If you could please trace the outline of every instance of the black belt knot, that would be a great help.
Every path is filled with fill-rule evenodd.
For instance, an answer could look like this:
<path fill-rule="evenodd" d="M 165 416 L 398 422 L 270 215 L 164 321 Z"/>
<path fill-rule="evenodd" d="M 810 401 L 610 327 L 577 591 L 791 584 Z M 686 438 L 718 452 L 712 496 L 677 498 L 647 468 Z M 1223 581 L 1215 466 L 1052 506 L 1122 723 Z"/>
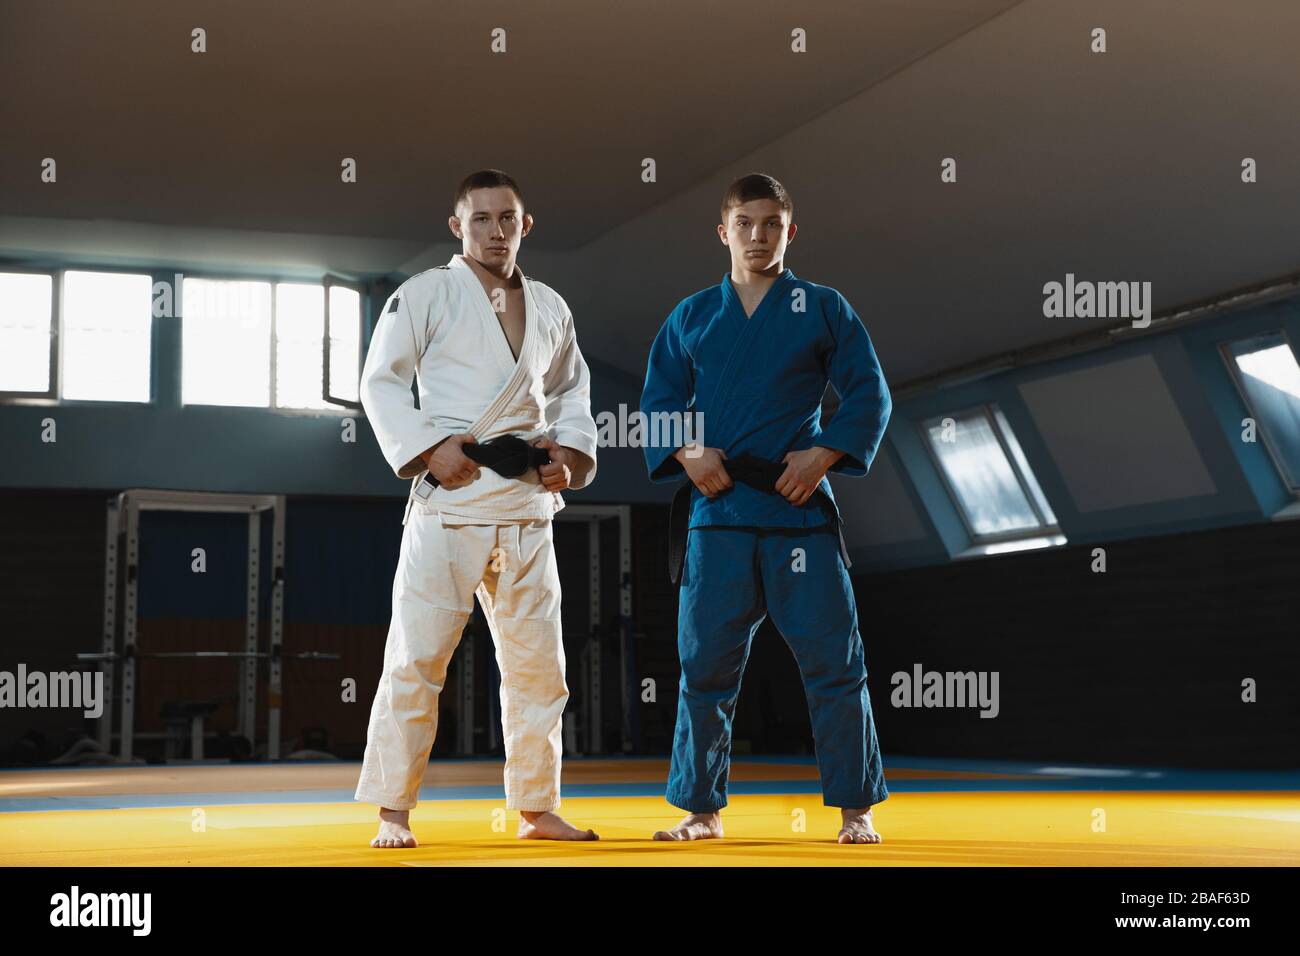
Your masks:
<path fill-rule="evenodd" d="M 533 446 L 523 439 L 515 435 L 504 435 L 482 443 L 467 443 L 461 447 L 462 452 L 470 459 L 505 477 L 516 478 L 532 468 L 536 468 L 552 462 L 546 449 Z M 436 487 L 440 483 L 430 472 L 426 472 L 422 480 Z"/>

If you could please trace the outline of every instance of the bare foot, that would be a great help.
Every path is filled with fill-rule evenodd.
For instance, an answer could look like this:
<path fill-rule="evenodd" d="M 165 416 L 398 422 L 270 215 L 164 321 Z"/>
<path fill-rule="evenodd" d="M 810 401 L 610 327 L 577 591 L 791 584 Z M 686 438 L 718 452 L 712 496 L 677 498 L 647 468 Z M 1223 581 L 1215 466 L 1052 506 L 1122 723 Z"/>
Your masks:
<path fill-rule="evenodd" d="M 590 829 L 580 830 L 572 826 L 554 812 L 542 812 L 520 811 L 520 821 L 517 835 L 519 839 L 542 839 L 572 841 L 590 841 L 599 839 L 598 835 Z"/>
<path fill-rule="evenodd" d="M 658 841 L 689 841 L 722 838 L 724 834 L 720 814 L 716 812 L 709 813 L 690 813 L 677 825 L 668 831 L 657 831 L 652 838 Z"/>
<path fill-rule="evenodd" d="M 375 848 L 415 848 L 418 844 L 409 827 L 409 810 L 393 810 L 381 807 L 379 815 L 381 821 L 378 833 L 369 845 Z"/>
<path fill-rule="evenodd" d="M 842 828 L 839 832 L 837 843 L 842 844 L 873 844 L 882 842 L 882 837 L 873 827 L 872 822 L 871 807 L 858 810 L 842 807 Z"/>

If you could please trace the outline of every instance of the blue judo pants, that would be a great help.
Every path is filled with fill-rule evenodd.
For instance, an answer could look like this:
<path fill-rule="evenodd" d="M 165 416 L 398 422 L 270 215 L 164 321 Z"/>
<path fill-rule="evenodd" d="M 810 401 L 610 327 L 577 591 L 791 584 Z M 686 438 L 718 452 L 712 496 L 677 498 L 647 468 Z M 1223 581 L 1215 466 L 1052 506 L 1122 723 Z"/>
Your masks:
<path fill-rule="evenodd" d="M 858 809 L 882 802 L 888 795 L 868 691 L 864 654 L 850 578 L 840 556 L 838 537 L 830 526 L 814 529 L 708 527 L 690 529 L 679 595 L 678 645 L 682 670 L 672 761 L 666 797 L 669 803 L 689 812 L 714 812 L 726 806 L 733 716 L 752 639 L 768 613 L 794 654 L 805 686 L 825 806 Z"/>

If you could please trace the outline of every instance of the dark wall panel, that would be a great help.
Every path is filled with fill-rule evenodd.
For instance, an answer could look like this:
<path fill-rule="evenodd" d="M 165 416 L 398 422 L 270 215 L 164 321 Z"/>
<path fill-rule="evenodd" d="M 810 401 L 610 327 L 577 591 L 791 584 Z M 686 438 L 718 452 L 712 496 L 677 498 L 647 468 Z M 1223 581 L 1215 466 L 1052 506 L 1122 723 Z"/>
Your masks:
<path fill-rule="evenodd" d="M 856 584 L 881 742 L 887 752 L 969 757 L 1211 767 L 1300 767 L 1300 522 L 1289 521 L 1115 543 L 1106 548 L 1107 572 L 1091 572 L 1092 548 L 1074 547 L 859 577 Z M 928 671 L 999 671 L 1000 714 L 982 719 L 975 710 L 891 707 L 891 673 L 911 671 L 918 662 Z M 1258 702 L 1242 702 L 1242 681 L 1249 677 L 1258 683 Z"/>

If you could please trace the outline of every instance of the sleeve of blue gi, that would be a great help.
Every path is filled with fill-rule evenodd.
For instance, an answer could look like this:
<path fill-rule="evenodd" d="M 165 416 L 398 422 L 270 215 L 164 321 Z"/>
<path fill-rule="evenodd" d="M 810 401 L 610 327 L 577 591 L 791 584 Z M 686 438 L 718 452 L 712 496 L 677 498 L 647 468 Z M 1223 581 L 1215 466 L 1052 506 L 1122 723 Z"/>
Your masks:
<path fill-rule="evenodd" d="M 643 447 L 650 479 L 657 482 L 672 481 L 684 474 L 684 469 L 674 455 L 687 436 L 686 424 L 694 394 L 693 370 L 690 359 L 682 347 L 681 330 L 681 307 L 677 306 L 667 318 L 652 344 L 640 407 L 647 439 Z M 681 426 L 676 428 L 656 426 L 658 421 L 679 421 Z"/>
<path fill-rule="evenodd" d="M 880 365 L 866 328 L 843 295 L 837 293 L 834 301 L 824 303 L 835 342 L 829 363 L 829 378 L 840 398 L 840 405 L 818 439 L 816 444 L 843 452 L 843 456 L 831 467 L 831 471 L 851 476 L 866 475 L 882 440 L 892 409 L 892 399 Z"/>
<path fill-rule="evenodd" d="M 572 314 L 561 299 L 564 316 L 563 339 L 550 368 L 542 381 L 547 402 L 546 415 L 551 436 L 557 444 L 576 450 L 590 459 L 590 466 L 582 471 L 574 470 L 570 478 L 570 487 L 576 490 L 590 485 L 596 474 L 597 430 L 590 408 L 590 376 L 588 367 L 578 347 Z"/>
<path fill-rule="evenodd" d="M 421 298 L 407 282 L 387 300 L 372 335 L 360 382 L 360 399 L 384 457 L 399 478 L 414 478 L 426 469 L 421 454 L 453 433 L 450 429 L 437 426 L 427 411 L 415 407 L 412 382 L 427 341 L 425 333 L 429 310 L 428 301 L 412 301 Z"/>

